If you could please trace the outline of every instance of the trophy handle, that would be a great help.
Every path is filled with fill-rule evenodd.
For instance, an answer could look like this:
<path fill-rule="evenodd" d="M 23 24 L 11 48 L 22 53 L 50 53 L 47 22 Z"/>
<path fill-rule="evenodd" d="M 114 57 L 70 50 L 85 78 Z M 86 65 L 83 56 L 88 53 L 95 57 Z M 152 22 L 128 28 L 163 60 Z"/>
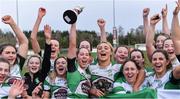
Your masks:
<path fill-rule="evenodd" d="M 67 10 L 63 13 L 63 17 L 64 21 L 68 24 L 74 24 L 77 20 L 78 15 L 81 13 L 84 7 L 76 6 L 78 7 L 76 7 L 72 10 Z"/>

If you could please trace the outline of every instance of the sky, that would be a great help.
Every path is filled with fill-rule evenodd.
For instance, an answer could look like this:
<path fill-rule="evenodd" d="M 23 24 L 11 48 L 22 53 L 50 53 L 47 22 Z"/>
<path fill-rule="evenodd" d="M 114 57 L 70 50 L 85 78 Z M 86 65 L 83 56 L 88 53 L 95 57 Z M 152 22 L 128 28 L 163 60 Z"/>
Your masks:
<path fill-rule="evenodd" d="M 104 18 L 106 21 L 106 31 L 112 33 L 114 24 L 113 21 L 113 0 L 0 0 L 0 17 L 3 17 L 5 15 L 11 15 L 17 23 L 17 19 L 19 20 L 18 22 L 19 27 L 23 30 L 32 30 L 34 24 L 36 20 L 38 12 L 38 7 L 42 7 L 46 8 L 47 12 L 41 23 L 39 30 L 43 30 L 43 25 L 48 24 L 53 28 L 51 29 L 63 31 L 69 30 L 70 26 L 70 25 L 66 23 L 63 19 L 63 15 L 64 11 L 68 10 L 80 5 L 80 6 L 84 6 L 83 12 L 79 15 L 78 16 L 77 25 L 77 29 L 82 30 L 86 30 L 99 32 L 99 28 L 97 24 L 97 19 L 100 18 Z M 150 12 L 149 17 L 155 14 L 160 13 L 163 7 L 167 4 L 168 4 L 168 24 L 171 28 L 172 14 L 173 11 L 176 6 L 175 0 L 114 0 L 115 6 L 114 5 L 115 11 L 115 25 L 117 28 L 120 26 L 124 28 L 124 32 L 128 31 L 132 28 L 137 28 L 138 26 L 143 24 L 142 13 L 143 9 L 147 7 L 150 8 Z M 4 31 L 12 31 L 10 27 L 6 24 L 0 22 L 0 29 Z M 162 22 L 160 21 L 157 25 L 157 30 L 162 30 Z M 17 16 L 17 9 L 16 4 L 18 1 L 18 19 Z"/>

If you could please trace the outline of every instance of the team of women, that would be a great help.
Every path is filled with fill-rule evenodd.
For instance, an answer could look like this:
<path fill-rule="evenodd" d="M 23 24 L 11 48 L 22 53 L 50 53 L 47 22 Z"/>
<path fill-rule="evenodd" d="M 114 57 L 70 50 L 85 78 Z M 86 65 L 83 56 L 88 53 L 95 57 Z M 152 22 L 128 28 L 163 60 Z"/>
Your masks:
<path fill-rule="evenodd" d="M 28 39 L 17 25 L 10 15 L 6 15 L 2 17 L 2 22 L 9 25 L 14 32 L 19 42 L 19 46 L 17 49 L 14 45 L 8 44 L 1 44 L 0 49 L 0 98 L 94 98 L 103 97 L 107 98 L 114 97 L 129 97 L 134 98 L 133 94 L 136 93 L 141 92 L 140 94 L 151 94 L 144 90 L 156 91 L 160 89 L 165 90 L 180 89 L 180 47 L 179 49 L 180 41 L 180 29 L 178 15 L 180 8 L 180 0 L 178 0 L 177 5 L 174 10 L 173 14 L 172 27 L 170 32 L 167 23 L 167 7 L 162 9 L 163 33 L 158 34 L 154 43 L 155 28 L 156 24 L 162 19 L 159 14 L 153 15 L 149 21 L 148 16 L 150 9 L 146 7 L 143 11 L 143 18 L 144 32 L 146 40 L 146 46 L 148 58 L 152 65 L 153 66 L 145 66 L 145 60 L 144 53 L 138 49 L 131 49 L 123 45 L 113 48 L 106 38 L 105 26 L 106 24 L 105 20 L 101 18 L 96 21 L 100 29 L 101 34 L 101 38 L 100 42 L 97 46 L 97 50 L 96 57 L 92 57 L 91 52 L 91 46 L 89 42 L 85 40 L 81 42 L 79 46 L 77 45 L 76 24 L 77 23 L 71 24 L 69 32 L 69 44 L 67 56 L 59 56 L 60 46 L 58 41 L 52 37 L 51 27 L 49 25 L 45 25 L 44 27 L 45 47 L 43 55 L 42 54 L 40 46 L 37 39 L 37 33 L 41 22 L 46 13 L 46 8 L 39 8 L 38 15 L 31 34 L 30 39 L 34 53 L 34 55 L 27 56 L 28 50 Z M 23 68 L 26 68 L 26 72 L 22 75 Z M 139 94 L 139 98 L 146 98 L 147 95 L 143 97 Z"/>

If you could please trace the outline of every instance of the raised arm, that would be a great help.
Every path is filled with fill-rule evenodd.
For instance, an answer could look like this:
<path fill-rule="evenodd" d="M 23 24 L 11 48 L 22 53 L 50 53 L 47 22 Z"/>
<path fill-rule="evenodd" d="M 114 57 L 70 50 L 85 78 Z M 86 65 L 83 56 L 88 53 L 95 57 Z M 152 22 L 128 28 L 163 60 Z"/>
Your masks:
<path fill-rule="evenodd" d="M 44 8 L 39 8 L 38 15 L 38 16 L 34 25 L 30 38 L 31 38 L 32 48 L 35 53 L 40 53 L 41 49 L 37 39 L 37 33 L 41 22 L 43 17 L 44 17 L 46 13 L 46 9 Z"/>
<path fill-rule="evenodd" d="M 44 28 L 44 34 L 46 42 L 46 44 L 50 45 L 51 41 L 52 31 L 51 32 L 51 27 L 49 25 L 45 25 Z"/>
<path fill-rule="evenodd" d="M 105 31 L 105 27 L 106 21 L 103 19 L 101 18 L 97 20 L 97 23 L 100 29 L 101 37 L 101 41 L 106 42 L 107 42 L 107 36 Z"/>
<path fill-rule="evenodd" d="M 161 20 L 161 18 L 159 14 L 157 14 L 153 15 L 150 19 L 150 26 L 151 28 L 149 29 L 153 30 L 149 32 L 153 32 L 155 35 L 155 27 L 157 23 Z"/>
<path fill-rule="evenodd" d="M 10 26 L 13 30 L 14 31 L 19 42 L 18 54 L 23 57 L 26 58 L 28 50 L 28 40 L 24 33 L 22 32 L 13 19 L 10 15 L 5 15 L 7 16 L 2 17 L 2 22 L 6 23 L 4 24 L 9 24 Z"/>
<path fill-rule="evenodd" d="M 176 8 L 174 9 L 172 23 L 172 28 L 171 26 L 172 30 L 172 33 L 171 34 L 175 49 L 175 51 L 176 55 L 180 55 L 180 27 L 179 22 L 178 15 L 180 8 L 180 0 L 178 0 Z"/>
<path fill-rule="evenodd" d="M 143 27 L 144 25 L 143 31 L 146 38 L 146 35 L 149 31 L 149 22 L 148 17 L 150 10 L 149 8 L 145 8 L 144 10 L 143 8 Z"/>
<path fill-rule="evenodd" d="M 45 48 L 44 55 L 43 59 L 41 73 L 42 71 L 42 75 L 43 79 L 42 77 L 43 81 L 44 81 L 47 75 L 50 70 L 51 62 L 50 63 L 51 51 L 51 44 L 50 44 L 52 32 L 51 31 L 51 27 L 49 25 L 45 25 L 44 28 L 44 34 L 46 42 L 45 44 Z"/>
<path fill-rule="evenodd" d="M 150 28 L 146 35 L 146 47 L 148 58 L 150 59 L 151 56 L 155 49 L 154 45 L 154 41 L 155 29 L 155 25 L 159 22 L 161 18 L 160 18 L 159 14 L 155 14 L 157 15 L 152 16 L 150 20 Z"/>
<path fill-rule="evenodd" d="M 69 46 L 67 56 L 69 59 L 75 58 L 76 56 L 76 49 L 77 51 L 76 46 L 76 23 L 75 23 L 71 25 L 69 36 Z"/>
<path fill-rule="evenodd" d="M 162 8 L 161 15 L 162 13 L 162 32 L 166 34 L 170 35 L 170 31 L 168 26 L 167 17 L 168 10 L 167 3 L 165 8 Z"/>

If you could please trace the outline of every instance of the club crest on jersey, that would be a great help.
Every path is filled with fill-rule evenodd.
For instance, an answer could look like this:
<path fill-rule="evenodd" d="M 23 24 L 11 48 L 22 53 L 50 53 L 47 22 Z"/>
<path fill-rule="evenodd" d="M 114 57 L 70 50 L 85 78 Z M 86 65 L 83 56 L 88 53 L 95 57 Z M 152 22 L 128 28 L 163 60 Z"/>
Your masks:
<path fill-rule="evenodd" d="M 93 72 L 90 74 L 94 75 L 98 74 L 98 72 Z"/>
<path fill-rule="evenodd" d="M 108 70 L 107 72 L 109 77 L 113 75 L 112 72 L 112 70 Z"/>
<path fill-rule="evenodd" d="M 67 93 L 67 88 L 60 88 L 54 93 L 54 97 L 57 99 L 66 99 L 67 95 L 68 91 Z"/>
<path fill-rule="evenodd" d="M 91 85 L 89 81 L 85 81 L 87 82 L 82 83 L 81 88 L 83 92 L 88 94 L 89 91 L 91 87 Z"/>
<path fill-rule="evenodd" d="M 105 78 L 101 78 L 93 82 L 93 84 L 96 88 L 100 90 L 104 93 L 110 92 L 112 90 L 113 86 L 113 82 Z"/>
<path fill-rule="evenodd" d="M 39 84 L 40 82 L 38 78 L 36 78 L 35 81 L 36 84 Z"/>

